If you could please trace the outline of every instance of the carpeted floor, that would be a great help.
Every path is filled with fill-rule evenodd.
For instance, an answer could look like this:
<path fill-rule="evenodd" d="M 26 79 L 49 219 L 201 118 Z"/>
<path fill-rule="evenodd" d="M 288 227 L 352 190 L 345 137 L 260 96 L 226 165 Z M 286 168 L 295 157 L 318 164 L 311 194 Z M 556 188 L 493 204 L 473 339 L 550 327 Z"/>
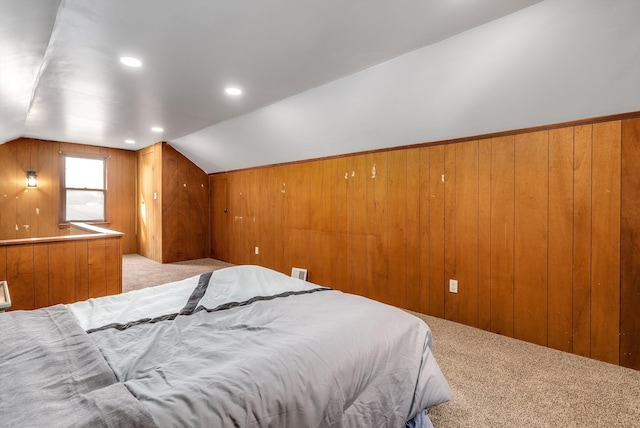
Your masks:
<path fill-rule="evenodd" d="M 221 261 L 209 258 L 172 263 L 162 264 L 149 259 L 137 254 L 129 254 L 123 256 L 122 281 L 122 288 L 124 292 L 175 281 L 218 269 L 233 265 Z"/>
<path fill-rule="evenodd" d="M 429 414 L 436 428 L 481 427 L 640 427 L 640 371 L 623 368 L 513 339 L 437 318 L 411 312 L 427 322 L 433 331 L 435 356 L 450 384 L 453 394 L 453 401 L 431 409 Z M 123 262 L 123 291 L 137 289 L 181 279 L 231 265 L 214 259 L 204 259 L 168 264 L 160 264 L 138 255 L 125 255 Z"/>
<path fill-rule="evenodd" d="M 640 427 L 640 372 L 558 351 L 426 315 L 412 313 L 426 321 L 433 331 L 435 356 L 453 391 L 453 401 L 431 409 L 430 414 L 434 427 Z"/>

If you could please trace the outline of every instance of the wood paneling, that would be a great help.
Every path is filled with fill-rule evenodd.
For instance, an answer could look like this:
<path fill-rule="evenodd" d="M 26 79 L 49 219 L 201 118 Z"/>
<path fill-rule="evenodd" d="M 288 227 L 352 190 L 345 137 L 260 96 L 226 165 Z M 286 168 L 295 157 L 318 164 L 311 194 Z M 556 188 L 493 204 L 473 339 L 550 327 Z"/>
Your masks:
<path fill-rule="evenodd" d="M 184 156 L 165 142 L 160 145 L 162 152 L 162 222 L 162 262 L 165 263 L 209 257 L 210 252 L 209 238 L 210 234 L 209 205 L 209 180 L 207 175 L 199 168 Z"/>
<path fill-rule="evenodd" d="M 405 150 L 388 152 L 388 283 L 388 302 L 396 307 L 407 308 L 407 240 L 407 155 Z"/>
<path fill-rule="evenodd" d="M 458 295 L 454 293 L 449 293 L 449 283 L 450 279 L 455 279 L 456 255 L 456 242 L 455 225 L 456 199 L 455 195 L 456 187 L 456 151 L 459 144 L 452 144 L 444 147 L 444 246 L 444 298 L 445 307 L 444 318 L 449 320 L 458 321 Z"/>
<path fill-rule="evenodd" d="M 211 181 L 226 179 L 229 186 L 229 205 L 236 216 L 269 215 L 271 222 L 244 221 L 228 228 L 229 261 L 237 264 L 249 259 L 268 264 L 289 275 L 292 265 L 309 269 L 309 280 L 396 305 L 573 353 L 638 368 L 640 282 L 638 270 L 640 255 L 640 201 L 640 119 L 629 119 L 623 123 L 616 121 L 561 127 L 417 148 L 407 148 L 212 175 Z M 450 278 L 459 280 L 458 294 L 447 291 Z M 254 245 L 261 248 L 260 258 L 251 259 Z"/>
<path fill-rule="evenodd" d="M 479 228 L 478 203 L 479 180 L 478 175 L 478 141 L 456 144 L 456 163 L 455 172 L 456 176 L 455 201 L 455 277 L 461 285 L 457 298 L 458 310 L 457 321 L 474 327 L 478 327 L 478 311 L 479 307 L 478 296 L 479 292 L 478 281 L 478 250 L 479 246 L 478 237 Z"/>
<path fill-rule="evenodd" d="M 591 334 L 591 357 L 617 365 L 619 361 L 620 303 L 620 188 L 621 144 L 621 122 L 617 121 L 593 124 L 592 157 L 592 259 L 591 306 L 592 311 Z"/>
<path fill-rule="evenodd" d="M 407 268 L 406 276 L 407 284 L 407 309 L 417 311 L 420 309 L 420 230 L 420 198 L 414 196 L 419 195 L 420 185 L 420 149 L 415 148 L 407 150 L 407 186 L 406 209 L 406 233 L 407 239 L 406 248 L 407 258 L 406 262 Z"/>
<path fill-rule="evenodd" d="M 547 345 L 547 319 L 548 201 L 548 131 L 542 131 L 537 133 L 518 135 L 515 139 L 515 211 L 514 300 L 514 337 L 542 345 Z"/>
<path fill-rule="evenodd" d="M 10 290 L 12 303 L 11 310 L 24 309 L 33 309 L 61 303 L 65 304 L 96 297 L 120 293 L 122 289 L 122 235 L 103 238 L 71 237 L 67 236 L 44 241 L 33 241 L 14 243 L 5 241 L 0 244 L 0 278 L 6 278 Z M 2 266 L 7 267 L 5 276 Z"/>
<path fill-rule="evenodd" d="M 429 147 L 430 177 L 429 182 L 430 189 L 429 196 L 429 266 L 429 314 L 443 319 L 445 315 L 445 273 L 444 269 L 445 263 L 444 253 L 445 233 L 445 193 L 444 146 Z"/>
<path fill-rule="evenodd" d="M 584 125 L 574 128 L 574 177 L 573 242 L 573 353 L 583 356 L 590 356 L 591 352 L 591 217 L 591 192 L 592 188 L 591 173 L 592 148 L 591 144 L 592 136 L 592 125 Z"/>
<path fill-rule="evenodd" d="M 640 370 L 640 305 L 640 119 L 630 119 L 622 122 L 621 153 L 622 162 L 621 167 L 621 248 L 620 252 L 621 257 L 620 358 L 619 364 Z"/>
<path fill-rule="evenodd" d="M 491 189 L 491 294 L 491 331 L 508 336 L 513 336 L 513 302 L 514 254 L 514 214 L 515 188 L 514 159 L 514 137 L 503 137 L 491 139 L 492 153 L 490 185 Z"/>
<path fill-rule="evenodd" d="M 419 266 L 419 306 L 416 312 L 425 313 L 429 313 L 430 293 L 431 286 L 430 281 L 430 229 L 429 225 L 430 217 L 430 157 L 429 148 L 424 147 L 419 149 L 419 188 L 417 192 L 419 204 Z"/>
<path fill-rule="evenodd" d="M 484 330 L 491 331 L 491 279 L 492 277 L 491 266 L 491 177 L 492 147 L 490 139 L 484 139 L 479 141 L 478 152 L 478 327 Z"/>
<path fill-rule="evenodd" d="M 228 183 L 226 178 L 215 179 L 212 177 L 210 182 L 211 194 L 211 225 L 212 257 L 224 261 L 229 261 L 228 244 L 228 233 L 227 229 L 228 225 Z"/>
<path fill-rule="evenodd" d="M 336 233 L 335 215 L 337 202 L 335 197 L 337 181 L 336 179 L 337 175 L 337 159 L 327 160 L 322 162 L 322 208 L 322 229 L 323 233 L 322 242 L 322 251 L 323 271 L 322 276 L 324 284 L 329 287 L 335 287 L 336 263 Z M 367 249 L 367 254 L 372 255 L 371 249 Z"/>
<path fill-rule="evenodd" d="M 372 274 L 372 282 L 369 289 L 369 296 L 380 301 L 387 301 L 388 297 L 388 267 L 389 263 L 388 254 L 388 153 L 378 153 L 370 155 L 371 165 L 371 178 L 368 184 L 368 189 L 374 187 L 368 196 L 372 199 L 368 205 L 371 209 L 368 213 L 368 218 L 371 218 L 372 228 L 373 243 L 369 248 L 371 262 L 370 266 Z"/>
<path fill-rule="evenodd" d="M 85 145 L 23 138 L 0 145 L 0 232 L 0 240 L 56 236 L 68 234 L 68 227 L 60 228 L 60 156 L 61 152 L 102 155 L 107 159 L 107 220 L 110 224 L 104 227 L 124 233 L 122 240 L 124 253 L 135 253 L 137 249 L 135 214 L 135 188 L 136 166 L 135 162 L 136 154 L 132 151 L 94 147 Z M 38 188 L 26 189 L 26 170 L 35 170 L 38 175 Z"/>
<path fill-rule="evenodd" d="M 137 152 L 138 186 L 137 202 L 139 209 L 137 222 L 138 226 L 138 241 L 139 253 L 144 256 L 163 263 L 173 262 L 208 257 L 211 255 L 211 233 L 209 177 L 199 168 L 180 153 L 166 143 L 159 143 Z"/>
<path fill-rule="evenodd" d="M 20 245 L 7 247 L 6 255 L 7 275 L 6 280 L 10 288 L 10 292 L 12 303 L 11 309 L 31 309 L 36 307 L 34 283 L 35 270 L 34 265 L 33 246 L 29 245 Z"/>
<path fill-rule="evenodd" d="M 574 150 L 573 141 L 573 128 L 566 128 L 549 131 L 549 225 L 548 257 L 549 261 L 548 270 L 548 346 L 562 351 L 571 352 L 572 348 L 572 302 L 573 298 L 572 285 L 573 245 L 569 245 L 573 240 L 573 154 Z"/>

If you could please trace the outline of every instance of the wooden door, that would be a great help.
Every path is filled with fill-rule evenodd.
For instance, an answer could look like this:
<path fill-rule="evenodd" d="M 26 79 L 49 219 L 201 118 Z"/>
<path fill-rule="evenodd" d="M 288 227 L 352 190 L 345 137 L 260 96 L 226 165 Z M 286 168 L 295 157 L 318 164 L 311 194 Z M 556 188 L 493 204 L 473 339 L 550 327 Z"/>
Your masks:
<path fill-rule="evenodd" d="M 212 211 L 211 239 L 212 251 L 212 257 L 224 261 L 229 261 L 228 250 L 228 183 L 227 179 L 217 179 L 212 181 L 211 191 Z"/>

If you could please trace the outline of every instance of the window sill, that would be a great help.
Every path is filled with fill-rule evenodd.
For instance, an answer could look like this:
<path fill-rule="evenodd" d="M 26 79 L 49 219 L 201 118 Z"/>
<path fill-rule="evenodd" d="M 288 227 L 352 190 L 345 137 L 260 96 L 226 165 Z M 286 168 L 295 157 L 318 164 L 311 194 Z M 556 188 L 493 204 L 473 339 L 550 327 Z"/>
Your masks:
<path fill-rule="evenodd" d="M 82 223 L 84 223 L 100 227 L 109 227 L 111 226 L 111 222 L 105 221 L 82 221 Z M 58 226 L 59 229 L 66 229 L 70 228 L 70 223 L 72 222 L 67 222 L 63 223 L 59 223 Z"/>

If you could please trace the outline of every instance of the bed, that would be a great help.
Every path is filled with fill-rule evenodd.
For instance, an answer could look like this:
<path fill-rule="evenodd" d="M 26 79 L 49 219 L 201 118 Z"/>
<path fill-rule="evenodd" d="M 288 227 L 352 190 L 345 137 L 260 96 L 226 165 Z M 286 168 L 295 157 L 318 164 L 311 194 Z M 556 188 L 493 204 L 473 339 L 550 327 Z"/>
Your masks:
<path fill-rule="evenodd" d="M 432 335 L 426 323 L 403 311 L 365 298 L 322 287 L 256 266 L 234 266 L 180 281 L 127 293 L 30 311 L 17 311 L 0 314 L 0 331 L 3 337 L 0 349 L 0 426 L 29 426 L 218 427 L 403 427 L 409 419 L 413 425 L 421 416 L 428 423 L 424 410 L 451 399 L 449 387 L 432 354 Z"/>

